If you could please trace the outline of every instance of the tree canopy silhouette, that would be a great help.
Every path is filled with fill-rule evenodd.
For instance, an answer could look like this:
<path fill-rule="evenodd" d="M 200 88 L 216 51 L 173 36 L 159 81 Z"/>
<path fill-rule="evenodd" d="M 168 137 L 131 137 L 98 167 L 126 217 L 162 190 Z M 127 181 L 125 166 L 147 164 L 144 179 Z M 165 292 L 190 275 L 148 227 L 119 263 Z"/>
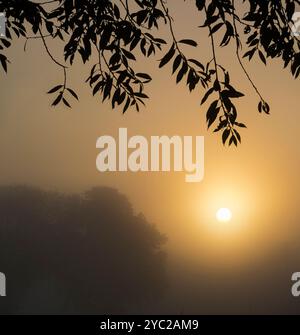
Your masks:
<path fill-rule="evenodd" d="M 5 11 L 7 18 L 7 38 L 2 38 L 0 44 L 0 60 L 5 71 L 9 61 L 5 55 L 4 49 L 9 47 L 15 36 L 25 38 L 26 42 L 31 39 L 40 39 L 51 59 L 63 72 L 63 81 L 48 92 L 55 95 L 53 106 L 63 103 L 70 108 L 70 98 L 78 99 L 77 93 L 69 87 L 67 74 L 76 56 L 87 64 L 93 54 L 97 55 L 97 62 L 91 65 L 87 82 L 90 86 L 94 95 L 98 94 L 102 95 L 103 101 L 110 98 L 113 108 L 120 105 L 125 113 L 129 107 L 134 107 L 138 110 L 148 97 L 145 92 L 145 87 L 152 79 L 149 74 L 136 72 L 134 68 L 137 56 L 151 57 L 159 51 L 160 57 L 159 68 L 172 62 L 172 72 L 176 77 L 176 82 L 185 81 L 190 91 L 203 87 L 205 93 L 200 104 L 210 100 L 206 115 L 208 128 L 214 125 L 214 132 L 222 131 L 222 142 L 236 145 L 242 140 L 238 129 L 247 127 L 238 120 L 238 115 L 234 100 L 245 96 L 233 86 L 228 70 L 223 67 L 218 57 L 217 46 L 226 47 L 232 43 L 236 46 L 234 55 L 258 97 L 258 112 L 269 114 L 270 108 L 247 71 L 243 58 L 252 60 L 255 54 L 265 65 L 268 58 L 280 58 L 284 66 L 289 68 L 295 79 L 300 75 L 300 41 L 292 28 L 294 11 L 300 0 L 271 0 L 267 1 L 251 0 L 238 1 L 232 0 L 193 0 L 196 10 L 202 14 L 203 21 L 198 28 L 207 30 L 210 40 L 212 58 L 209 62 L 188 57 L 188 52 L 185 47 L 197 48 L 197 42 L 187 37 L 181 40 L 177 39 L 172 18 L 166 0 L 51 0 L 42 2 L 23 0 L 0 0 L 0 12 Z M 48 39 L 62 39 L 64 62 L 58 60 L 49 47 Z M 158 35 L 163 25 L 167 25 L 169 30 L 168 43 Z M 220 43 L 216 40 L 220 37 Z"/>
<path fill-rule="evenodd" d="M 165 266 L 165 258 L 162 248 L 166 238 L 141 215 L 135 215 L 127 198 L 111 188 L 95 188 L 81 195 L 66 195 L 43 191 L 32 188 L 19 186 L 17 187 L 0 187 L 0 268 L 8 279 L 7 290 L 7 297 L 0 302 L 0 314 L 53 314 L 66 314 L 145 313 L 159 302 L 166 285 Z"/>

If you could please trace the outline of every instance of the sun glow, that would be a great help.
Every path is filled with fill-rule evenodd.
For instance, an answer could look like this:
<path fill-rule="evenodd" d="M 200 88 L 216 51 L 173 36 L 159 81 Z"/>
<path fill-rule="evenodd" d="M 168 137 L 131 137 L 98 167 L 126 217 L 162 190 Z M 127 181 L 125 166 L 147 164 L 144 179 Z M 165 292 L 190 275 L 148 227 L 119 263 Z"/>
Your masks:
<path fill-rule="evenodd" d="M 216 216 L 217 220 L 221 222 L 228 222 L 230 221 L 232 217 L 232 213 L 231 213 L 230 209 L 226 208 L 221 208 L 217 211 Z"/>

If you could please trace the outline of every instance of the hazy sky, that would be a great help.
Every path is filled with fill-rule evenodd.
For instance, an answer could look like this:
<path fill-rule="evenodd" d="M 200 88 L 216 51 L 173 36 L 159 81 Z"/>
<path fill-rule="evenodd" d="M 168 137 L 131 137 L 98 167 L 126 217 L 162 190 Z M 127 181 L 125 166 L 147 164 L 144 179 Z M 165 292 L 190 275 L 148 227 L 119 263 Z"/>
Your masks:
<path fill-rule="evenodd" d="M 159 55 L 136 65 L 144 72 L 149 71 L 154 79 L 147 91 L 151 98 L 146 107 L 139 113 L 130 111 L 123 115 L 120 110 L 112 110 L 109 104 L 101 104 L 100 96 L 93 98 L 88 86 L 84 82 L 91 68 L 77 63 L 69 74 L 70 86 L 80 94 L 80 103 L 74 103 L 71 110 L 61 107 L 54 109 L 50 107 L 52 97 L 46 94 L 48 90 L 62 81 L 62 73 L 49 59 L 43 48 L 41 41 L 29 41 L 26 54 L 23 50 L 24 41 L 18 41 L 9 51 L 10 64 L 8 75 L 2 74 L 0 99 L 1 103 L 0 142 L 1 161 L 0 168 L 0 184 L 22 183 L 35 185 L 50 189 L 69 191 L 80 191 L 96 185 L 112 186 L 129 196 L 136 210 L 142 212 L 164 232 L 168 234 L 170 249 L 195 260 L 215 259 L 217 264 L 246 263 L 293 242 L 300 233 L 298 226 L 300 191 L 299 170 L 300 164 L 299 133 L 300 129 L 299 84 L 278 61 L 270 61 L 266 68 L 259 60 L 246 65 L 261 92 L 272 108 L 271 116 L 260 115 L 257 110 L 258 99 L 239 67 L 232 50 L 218 50 L 219 62 L 230 70 L 232 81 L 247 96 L 238 101 L 240 120 L 249 126 L 242 133 L 243 143 L 238 149 L 222 147 L 220 136 L 206 130 L 205 117 L 206 107 L 199 107 L 203 91 L 190 94 L 184 84 L 176 85 L 174 78 L 170 78 L 170 66 L 158 71 Z M 184 183 L 184 173 L 113 173 L 101 174 L 96 169 L 95 163 L 97 152 L 95 146 L 97 137 L 106 134 L 117 135 L 119 127 L 127 127 L 129 135 L 205 135 L 205 177 L 203 182 L 194 184 Z M 176 32 L 179 38 L 193 38 L 199 42 L 198 55 L 202 61 L 211 59 L 205 31 L 201 33 L 197 27 L 201 22 L 191 3 L 179 3 L 170 7 L 176 23 Z M 217 225 L 214 218 L 216 210 L 220 207 L 232 208 L 233 220 L 226 227 Z M 52 45 L 55 55 L 60 58 L 56 45 Z M 187 53 L 192 55 L 195 51 L 186 48 Z"/>

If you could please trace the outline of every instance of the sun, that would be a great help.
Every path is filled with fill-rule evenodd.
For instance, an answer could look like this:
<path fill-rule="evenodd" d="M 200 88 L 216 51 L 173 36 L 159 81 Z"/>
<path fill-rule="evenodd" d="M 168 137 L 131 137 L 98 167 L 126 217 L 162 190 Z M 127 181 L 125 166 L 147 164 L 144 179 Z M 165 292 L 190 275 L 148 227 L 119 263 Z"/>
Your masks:
<path fill-rule="evenodd" d="M 226 208 L 221 208 L 217 211 L 216 216 L 217 220 L 221 222 L 229 222 L 232 218 L 232 211 L 231 213 L 230 209 Z"/>

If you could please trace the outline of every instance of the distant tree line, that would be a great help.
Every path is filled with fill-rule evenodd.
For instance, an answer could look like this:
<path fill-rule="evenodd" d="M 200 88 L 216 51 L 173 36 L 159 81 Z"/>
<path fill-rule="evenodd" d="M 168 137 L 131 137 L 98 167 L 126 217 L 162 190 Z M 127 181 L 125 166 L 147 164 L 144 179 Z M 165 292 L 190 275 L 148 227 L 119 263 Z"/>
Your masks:
<path fill-rule="evenodd" d="M 38 189 L 19 187 L 0 187 L 0 269 L 7 277 L 7 297 L 0 299 L 0 314 L 73 314 L 146 313 L 149 309 L 159 302 L 166 288 L 165 257 L 162 248 L 166 238 L 141 215 L 135 215 L 131 206 L 125 196 L 110 188 L 95 188 L 81 195 L 69 195 L 47 192 Z"/>

